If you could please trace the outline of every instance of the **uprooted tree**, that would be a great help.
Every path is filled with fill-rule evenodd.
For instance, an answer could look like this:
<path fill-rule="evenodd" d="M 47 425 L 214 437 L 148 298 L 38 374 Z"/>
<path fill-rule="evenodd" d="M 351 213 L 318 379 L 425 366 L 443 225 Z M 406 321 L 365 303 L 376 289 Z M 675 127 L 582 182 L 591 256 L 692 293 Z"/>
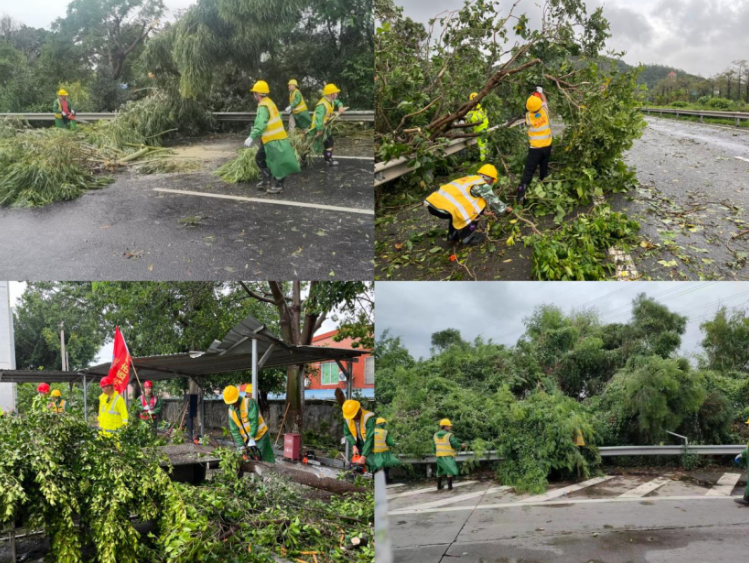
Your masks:
<path fill-rule="evenodd" d="M 638 227 L 621 215 L 612 213 L 603 206 L 572 221 L 564 219 L 579 206 L 590 204 L 605 194 L 625 190 L 633 185 L 634 175 L 621 158 L 644 128 L 637 97 L 637 71 L 619 72 L 601 54 L 610 29 L 600 7 L 589 14 L 582 0 L 546 0 L 535 29 L 528 15 L 515 13 L 519 2 L 506 9 L 494 0 L 467 1 L 461 10 L 444 13 L 429 21 L 430 29 L 405 17 L 391 0 L 376 1 L 377 20 L 375 77 L 376 91 L 376 139 L 378 160 L 389 161 L 406 155 L 413 172 L 391 184 L 383 184 L 377 195 L 380 209 L 421 200 L 443 179 L 457 176 L 459 160 L 444 155 L 444 149 L 451 140 L 482 136 L 489 142 L 489 159 L 500 171 L 499 188 L 515 191 L 528 149 L 525 133 L 514 125 L 524 117 L 526 98 L 537 84 L 545 88 L 553 115 L 564 122 L 564 133 L 555 136 L 549 177 L 530 186 L 525 220 L 507 229 L 495 224 L 492 231 L 507 236 L 508 246 L 520 240 L 534 247 L 534 277 L 542 279 L 593 279 L 605 277 L 611 269 L 601 266 L 603 249 L 617 241 L 629 241 Z M 481 103 L 490 120 L 491 131 L 474 134 L 471 123 L 462 123 L 467 113 Z M 531 218 L 553 214 L 557 228 L 540 234 Z M 475 172 L 478 163 L 459 173 Z M 471 91 L 479 95 L 469 101 Z"/>

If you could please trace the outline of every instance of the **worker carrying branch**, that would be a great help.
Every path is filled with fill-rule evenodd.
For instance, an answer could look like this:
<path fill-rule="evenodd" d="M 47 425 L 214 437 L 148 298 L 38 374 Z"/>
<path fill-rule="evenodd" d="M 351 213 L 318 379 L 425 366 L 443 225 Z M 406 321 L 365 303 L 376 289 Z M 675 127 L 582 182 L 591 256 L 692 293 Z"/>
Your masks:
<path fill-rule="evenodd" d="M 60 89 L 57 94 L 58 97 L 56 99 L 53 106 L 53 111 L 55 119 L 55 126 L 59 128 L 71 129 L 75 129 L 76 127 L 75 121 L 76 113 L 68 99 L 68 93 L 65 89 Z"/>
<path fill-rule="evenodd" d="M 396 445 L 390 433 L 386 428 L 387 422 L 385 418 L 380 417 L 376 419 L 375 423 L 374 444 L 373 448 L 375 471 L 384 471 L 387 483 L 389 480 L 389 469 L 403 464 L 394 454 L 390 452 L 390 448 Z"/>
<path fill-rule="evenodd" d="M 289 129 L 290 131 L 296 128 L 306 131 L 310 126 L 312 121 L 306 104 L 303 96 L 301 92 L 298 88 L 298 83 L 296 79 L 292 79 L 288 82 L 289 96 L 289 105 L 284 111 L 290 114 L 289 121 Z"/>
<path fill-rule="evenodd" d="M 512 208 L 505 205 L 493 191 L 491 186 L 497 181 L 498 175 L 496 167 L 490 164 L 486 164 L 478 170 L 478 174 L 457 179 L 442 186 L 423 201 L 429 213 L 439 218 L 449 220 L 447 241 L 456 241 L 466 245 L 479 244 L 483 239 L 483 235 L 476 231 L 481 215 L 485 214 L 487 205 L 498 215 L 512 212 Z"/>
<path fill-rule="evenodd" d="M 98 421 L 101 435 L 111 437 L 128 423 L 128 413 L 125 400 L 114 388 L 113 380 L 110 376 L 106 376 L 99 381 L 102 392 L 99 399 Z"/>
<path fill-rule="evenodd" d="M 51 391 L 50 395 L 51 399 L 47 406 L 50 411 L 57 414 L 61 414 L 65 412 L 67 405 L 66 401 L 62 399 L 60 390 L 55 389 Z"/>
<path fill-rule="evenodd" d="M 228 411 L 229 429 L 237 447 L 238 451 L 245 453 L 249 450 L 258 451 L 262 461 L 275 463 L 275 457 L 268 433 L 268 428 L 261 414 L 257 404 L 250 394 L 240 397 L 240 391 L 236 386 L 230 385 L 223 390 L 223 400 L 229 406 Z M 252 385 L 247 385 L 246 390 L 251 393 Z"/>
<path fill-rule="evenodd" d="M 343 416 L 345 421 L 344 428 L 344 437 L 352 447 L 352 464 L 362 456 L 366 461 L 366 467 L 371 473 L 376 469 L 374 454 L 375 430 L 375 424 L 376 418 L 374 413 L 363 409 L 358 401 L 354 400 L 346 400 L 342 406 Z"/>
<path fill-rule="evenodd" d="M 340 163 L 332 159 L 334 142 L 331 129 L 327 126 L 334 114 L 339 115 L 345 111 L 343 104 L 338 100 L 338 96 L 340 89 L 333 83 L 324 85 L 323 96 L 316 104 L 308 134 L 315 139 L 313 147 L 316 153 L 323 152 L 325 162 L 327 166 L 336 166 Z"/>
<path fill-rule="evenodd" d="M 480 133 L 489 127 L 489 121 L 487 116 L 481 105 L 482 104 L 477 104 L 474 109 L 466 114 L 466 118 L 469 123 L 477 123 L 473 128 L 474 133 Z M 477 143 L 480 153 L 480 161 L 485 162 L 487 155 L 487 140 L 479 136 L 477 139 Z M 469 100 L 472 100 L 478 96 L 477 92 L 472 92 L 469 97 Z"/>
<path fill-rule="evenodd" d="M 464 449 L 467 445 L 459 442 L 452 432 L 452 424 L 450 420 L 445 418 L 439 422 L 440 430 L 433 435 L 433 446 L 436 458 L 437 468 L 437 490 L 443 489 L 442 477 L 447 477 L 447 489 L 452 491 L 453 485 L 453 478 L 459 474 L 457 464 L 455 460 L 456 454 L 456 450 Z"/>
<path fill-rule="evenodd" d="M 517 205 L 524 205 L 527 195 L 527 189 L 531 182 L 536 169 L 539 168 L 539 178 L 543 181 L 547 175 L 551 152 L 552 138 L 547 100 L 542 87 L 538 86 L 535 93 L 526 100 L 526 123 L 530 149 L 526 160 L 524 172 L 517 190 Z"/>
<path fill-rule="evenodd" d="M 244 146 L 250 148 L 259 137 L 261 143 L 255 159 L 263 178 L 257 187 L 269 194 L 278 194 L 283 192 L 285 178 L 289 175 L 300 171 L 299 162 L 289 141 L 279 112 L 276 106 L 269 96 L 269 87 L 266 81 L 259 80 L 253 86 L 251 91 L 255 100 L 258 104 L 257 114 L 250 135 L 245 141 Z M 271 187 L 271 181 L 272 177 L 275 181 Z"/>

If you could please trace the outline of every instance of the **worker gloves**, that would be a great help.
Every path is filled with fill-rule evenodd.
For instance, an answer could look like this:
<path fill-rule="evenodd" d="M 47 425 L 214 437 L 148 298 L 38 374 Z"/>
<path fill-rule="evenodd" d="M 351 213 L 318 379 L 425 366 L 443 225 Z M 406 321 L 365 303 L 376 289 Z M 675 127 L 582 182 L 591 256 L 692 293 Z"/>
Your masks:
<path fill-rule="evenodd" d="M 244 145 L 245 147 L 249 148 L 254 144 L 255 140 L 252 136 L 250 136 L 245 140 Z"/>
<path fill-rule="evenodd" d="M 250 440 L 249 438 L 248 445 L 250 447 L 255 447 L 256 445 L 256 444 L 255 440 L 251 438 Z"/>
<path fill-rule="evenodd" d="M 284 111 L 287 113 L 289 113 L 291 110 L 291 106 L 287 106 L 289 107 L 286 107 Z"/>
<path fill-rule="evenodd" d="M 541 86 L 537 86 L 536 89 L 537 92 L 539 93 L 543 93 L 543 88 Z"/>

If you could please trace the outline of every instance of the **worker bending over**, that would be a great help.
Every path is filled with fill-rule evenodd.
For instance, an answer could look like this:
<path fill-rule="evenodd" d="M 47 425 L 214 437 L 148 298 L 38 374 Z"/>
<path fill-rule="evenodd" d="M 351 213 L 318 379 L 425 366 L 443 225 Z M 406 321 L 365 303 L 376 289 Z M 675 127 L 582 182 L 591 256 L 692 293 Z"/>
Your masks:
<path fill-rule="evenodd" d="M 285 178 L 289 175 L 300 171 L 299 162 L 289 141 L 279 112 L 275 104 L 269 97 L 269 87 L 266 81 L 259 80 L 253 86 L 251 91 L 255 100 L 258 104 L 257 114 L 250 135 L 245 141 L 244 146 L 250 148 L 259 137 L 261 142 L 255 158 L 263 179 L 257 186 L 260 190 L 265 189 L 266 193 L 277 194 L 283 191 Z M 271 187 L 271 181 L 272 177 L 275 181 Z"/>
<path fill-rule="evenodd" d="M 478 171 L 477 175 L 460 178 L 442 186 L 428 197 L 424 203 L 430 214 L 442 219 L 448 220 L 448 241 L 456 241 L 464 245 L 479 244 L 483 239 L 483 235 L 476 231 L 480 218 L 486 211 L 487 204 L 498 215 L 512 212 L 512 208 L 504 204 L 492 190 L 492 185 L 497 181 L 498 175 L 496 167 L 490 164 L 485 164 Z"/>
<path fill-rule="evenodd" d="M 344 106 L 338 99 L 338 95 L 341 91 L 333 84 L 326 84 L 323 91 L 323 96 L 318 102 L 315 107 L 308 135 L 313 137 L 315 140 L 313 148 L 316 153 L 323 152 L 325 162 L 327 166 L 336 166 L 340 163 L 332 159 L 334 142 L 332 134 L 332 130 L 328 127 L 329 122 L 334 115 L 341 115 L 344 111 Z"/>
<path fill-rule="evenodd" d="M 447 476 L 447 486 L 448 490 L 452 490 L 453 486 L 453 477 L 459 474 L 458 468 L 455 459 L 457 450 L 465 448 L 465 444 L 459 442 L 452 432 L 452 425 L 450 419 L 442 419 L 439 424 L 441 429 L 433 435 L 433 444 L 437 466 L 437 490 L 443 489 L 442 477 Z"/>
<path fill-rule="evenodd" d="M 374 448 L 375 432 L 375 422 L 376 418 L 373 412 L 368 411 L 362 408 L 359 402 L 355 400 L 346 400 L 342 406 L 343 416 L 346 423 L 344 426 L 344 437 L 352 447 L 352 460 L 356 457 L 361 456 L 365 458 L 368 471 L 373 472 L 375 469 Z"/>
<path fill-rule="evenodd" d="M 373 453 L 374 451 L 374 461 L 375 471 L 384 471 L 386 480 L 386 484 L 389 480 L 389 469 L 403 464 L 395 455 L 390 452 L 390 447 L 397 446 L 389 432 L 386 428 L 387 422 L 385 418 L 380 417 L 376 419 L 375 424 Z"/>
<path fill-rule="evenodd" d="M 466 119 L 471 123 L 476 123 L 477 125 L 473 127 L 473 133 L 480 133 L 489 127 L 489 123 L 488 118 L 481 105 L 482 104 L 477 104 L 474 109 L 466 114 Z M 487 152 L 487 139 L 478 136 L 477 141 L 480 153 L 480 161 L 483 162 L 486 160 Z M 470 94 L 469 100 L 472 100 L 479 95 L 475 92 Z"/>
<path fill-rule="evenodd" d="M 239 452 L 244 452 L 251 448 L 257 448 L 262 461 L 275 463 L 275 458 L 268 433 L 268 428 L 261 414 L 257 403 L 249 394 L 240 398 L 240 390 L 235 386 L 231 385 L 224 388 L 223 395 L 224 402 L 229 406 L 228 411 L 229 429 Z M 252 388 L 249 384 L 246 389 L 251 393 Z"/>
<path fill-rule="evenodd" d="M 56 389 L 51 391 L 50 398 L 51 396 L 51 400 L 47 405 L 49 410 L 57 414 L 63 414 L 66 410 L 66 402 L 61 396 L 61 392 Z"/>
<path fill-rule="evenodd" d="M 289 106 L 284 110 L 290 114 L 289 123 L 289 131 L 298 128 L 305 131 L 310 127 L 312 121 L 302 93 L 298 88 L 298 81 L 292 78 L 288 83 L 289 95 Z"/>
<path fill-rule="evenodd" d="M 734 460 L 737 465 L 741 465 L 746 468 L 749 467 L 749 444 L 746 449 L 740 454 Z M 748 473 L 747 484 L 744 493 L 743 498 L 739 499 L 735 499 L 735 502 L 744 506 L 749 506 L 749 475 Z M 749 418 L 746 422 L 747 425 L 749 425 Z"/>
<path fill-rule="evenodd" d="M 143 392 L 138 403 L 139 415 L 141 420 L 148 423 L 151 427 L 152 433 L 156 434 L 162 408 L 162 402 L 153 392 L 153 385 L 151 381 L 145 381 L 143 384 Z"/>
<path fill-rule="evenodd" d="M 101 435 L 111 437 L 128 423 L 128 414 L 125 399 L 118 393 L 114 389 L 112 378 L 105 376 L 100 382 L 102 393 L 99 398 L 98 421 Z"/>
<path fill-rule="evenodd" d="M 58 97 L 56 99 L 53 106 L 53 111 L 55 119 L 55 126 L 59 128 L 72 129 L 76 129 L 75 119 L 76 113 L 67 97 L 68 93 L 64 89 L 60 89 L 57 94 Z"/>
<path fill-rule="evenodd" d="M 542 87 L 538 86 L 536 92 L 527 99 L 526 106 L 527 111 L 526 116 L 527 131 L 530 147 L 526 161 L 523 175 L 517 193 L 517 203 L 522 206 L 526 200 L 526 192 L 535 172 L 536 168 L 539 168 L 539 178 L 543 181 L 547 175 L 551 152 L 552 138 L 547 100 Z"/>

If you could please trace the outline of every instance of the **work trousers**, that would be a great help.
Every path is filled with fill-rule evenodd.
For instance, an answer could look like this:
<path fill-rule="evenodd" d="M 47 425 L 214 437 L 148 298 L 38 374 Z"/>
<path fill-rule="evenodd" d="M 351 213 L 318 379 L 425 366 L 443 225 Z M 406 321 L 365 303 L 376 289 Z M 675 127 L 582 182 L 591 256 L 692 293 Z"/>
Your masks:
<path fill-rule="evenodd" d="M 451 214 L 445 211 L 436 208 L 431 205 L 427 205 L 429 213 L 436 217 L 448 220 L 448 240 L 454 241 L 457 240 L 461 240 L 469 236 L 476 228 L 479 222 L 480 215 L 483 214 L 483 210 L 475 220 L 461 229 L 456 229 L 453 225 L 453 218 Z"/>
<path fill-rule="evenodd" d="M 264 169 L 268 168 L 266 161 L 266 155 L 263 142 L 261 142 L 258 150 L 255 157 L 256 163 L 260 169 Z"/>
<path fill-rule="evenodd" d="M 540 169 L 539 179 L 542 180 L 547 176 L 548 167 L 551 151 L 551 144 L 550 146 L 539 148 L 530 148 L 526 161 L 523 175 L 521 181 L 521 185 L 528 186 L 532 179 L 537 167 L 541 168 Z"/>

